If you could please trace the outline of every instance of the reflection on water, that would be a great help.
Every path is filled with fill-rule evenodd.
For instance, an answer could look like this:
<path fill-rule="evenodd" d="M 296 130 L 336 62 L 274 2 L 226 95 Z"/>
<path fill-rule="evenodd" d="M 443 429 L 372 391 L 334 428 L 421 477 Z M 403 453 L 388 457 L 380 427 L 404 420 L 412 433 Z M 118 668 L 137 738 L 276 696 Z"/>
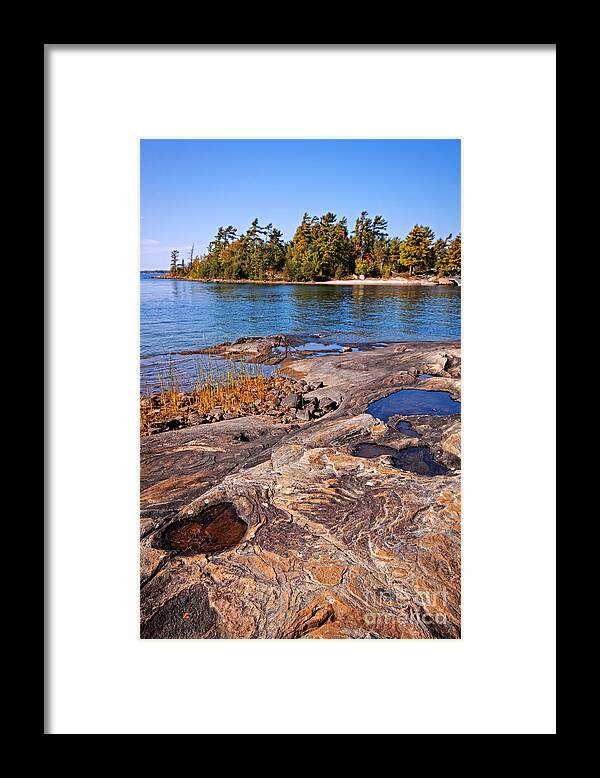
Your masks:
<path fill-rule="evenodd" d="M 334 339 L 336 343 L 411 340 L 451 340 L 460 338 L 460 288 L 447 286 L 422 287 L 416 286 L 335 286 L 196 283 L 171 279 L 151 279 L 151 273 L 143 272 L 141 276 L 141 347 L 142 363 L 172 352 L 192 350 L 245 336 L 259 336 L 280 333 L 304 335 L 319 335 Z"/>

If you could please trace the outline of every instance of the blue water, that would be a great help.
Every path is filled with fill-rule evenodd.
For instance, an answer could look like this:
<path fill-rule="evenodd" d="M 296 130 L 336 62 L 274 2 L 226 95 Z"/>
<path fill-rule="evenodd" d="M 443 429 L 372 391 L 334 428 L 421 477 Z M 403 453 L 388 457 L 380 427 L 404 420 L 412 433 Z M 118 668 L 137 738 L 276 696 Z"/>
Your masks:
<path fill-rule="evenodd" d="M 460 288 L 447 286 L 337 286 L 238 284 L 218 284 L 151 278 L 152 272 L 141 272 L 141 341 L 142 383 L 156 374 L 156 364 L 175 352 L 193 350 L 242 337 L 278 334 L 318 335 L 336 343 L 373 342 L 379 343 L 404 340 L 452 340 L 460 338 Z M 188 373 L 197 359 L 173 356 L 183 373 Z"/>
<path fill-rule="evenodd" d="M 460 402 L 453 400 L 449 392 L 405 389 L 396 392 L 371 403 L 367 408 L 367 412 L 386 423 L 391 416 L 398 415 L 407 416 L 430 415 L 442 416 L 460 414 L 461 410 Z"/>

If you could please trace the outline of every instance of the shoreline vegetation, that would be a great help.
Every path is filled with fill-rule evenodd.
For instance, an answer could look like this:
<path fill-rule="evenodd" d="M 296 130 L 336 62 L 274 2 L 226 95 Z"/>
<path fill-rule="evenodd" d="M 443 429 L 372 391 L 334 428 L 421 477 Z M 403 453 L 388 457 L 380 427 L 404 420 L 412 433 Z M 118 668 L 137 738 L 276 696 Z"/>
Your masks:
<path fill-rule="evenodd" d="M 171 370 L 162 376 L 160 382 L 160 390 L 147 396 L 140 395 L 140 434 L 144 435 L 176 429 L 186 426 L 231 418 L 251 412 L 255 407 L 262 405 L 266 397 L 271 395 L 280 383 L 276 376 L 270 378 L 254 371 L 242 361 L 237 367 L 231 366 L 224 372 L 210 370 L 199 374 L 191 391 L 183 391 L 175 372 Z"/>
<path fill-rule="evenodd" d="M 156 392 L 140 394 L 140 436 L 145 436 L 191 426 L 256 415 L 272 416 L 274 422 L 288 423 L 294 418 L 307 421 L 318 418 L 336 407 L 337 403 L 329 398 L 319 404 L 319 399 L 303 403 L 303 393 L 322 387 L 321 383 L 313 385 L 277 370 L 271 375 L 265 375 L 259 370 L 258 362 L 269 362 L 269 357 L 274 355 L 274 345 L 286 340 L 282 335 L 269 338 L 259 338 L 252 342 L 248 351 L 244 350 L 244 342 L 238 344 L 236 355 L 239 361 L 228 360 L 225 365 L 210 364 L 210 353 L 222 353 L 235 348 L 236 344 L 225 343 L 207 350 L 209 357 L 209 368 L 198 367 L 193 389 L 185 391 L 172 364 L 160 375 L 160 387 Z M 289 368 L 287 348 L 284 354 L 277 354 L 277 361 Z"/>
<path fill-rule="evenodd" d="M 220 226 L 205 255 L 195 256 L 193 243 L 188 257 L 181 258 L 178 250 L 172 250 L 170 268 L 166 275 L 157 277 L 202 281 L 227 282 L 362 284 L 412 284 L 435 285 L 439 283 L 456 284 L 461 272 L 461 234 L 437 238 L 432 229 L 424 225 L 415 225 L 404 238 L 387 235 L 388 222 L 380 215 L 370 218 L 365 210 L 355 221 L 354 231 L 349 232 L 346 218 L 329 211 L 320 217 L 305 213 L 291 241 L 283 241 L 283 233 L 270 223 L 262 227 L 256 218 L 241 235 L 233 225 Z"/>
<path fill-rule="evenodd" d="M 366 285 L 385 286 L 390 285 L 411 286 L 435 286 L 439 285 L 460 286 L 460 276 L 434 276 L 430 275 L 416 276 L 393 276 L 381 278 L 355 278 L 333 279 L 325 281 L 291 281 L 280 279 L 261 280 L 257 279 L 206 278 L 191 277 L 172 273 L 164 271 L 149 271 L 162 275 L 151 275 L 153 279 L 179 280 L 204 283 L 251 284 L 278 285 L 318 285 L 323 286 Z"/>

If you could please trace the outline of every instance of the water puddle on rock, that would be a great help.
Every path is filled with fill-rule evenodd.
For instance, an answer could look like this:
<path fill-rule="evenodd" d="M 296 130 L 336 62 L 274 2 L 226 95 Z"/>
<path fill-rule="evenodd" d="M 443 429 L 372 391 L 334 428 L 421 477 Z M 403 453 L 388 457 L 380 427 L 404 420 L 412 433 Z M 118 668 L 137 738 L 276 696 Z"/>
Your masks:
<path fill-rule="evenodd" d="M 170 551 L 175 551 L 179 554 L 185 556 L 203 553 L 208 554 L 215 554 L 232 548 L 239 544 L 247 531 L 248 525 L 238 515 L 232 503 L 219 503 L 206 508 L 193 518 L 180 520 L 166 528 L 158 544 L 159 548 Z"/>
<path fill-rule="evenodd" d="M 392 456 L 398 453 L 398 450 L 388 446 L 370 443 L 361 443 L 356 446 L 352 452 L 353 456 L 368 458 L 375 458 L 379 456 L 386 455 Z"/>
<path fill-rule="evenodd" d="M 311 341 L 295 346 L 276 346 L 272 349 L 276 352 L 281 353 L 286 352 L 290 353 L 309 352 L 317 352 L 321 353 L 336 352 L 340 353 L 343 352 L 343 346 L 336 343 L 332 343 L 314 342 Z"/>
<path fill-rule="evenodd" d="M 427 415 L 442 416 L 460 414 L 460 402 L 453 400 L 449 392 L 421 390 L 417 389 L 404 389 L 373 402 L 367 408 L 367 412 L 375 417 L 387 422 L 391 416 L 397 415 L 406 416 L 414 416 Z"/>
<path fill-rule="evenodd" d="M 296 351 L 311 351 L 334 352 L 342 352 L 344 347 L 339 344 L 335 343 L 312 342 L 308 342 L 292 348 Z"/>
<path fill-rule="evenodd" d="M 396 424 L 395 429 L 406 437 L 419 437 L 419 433 L 416 432 L 412 426 L 408 421 L 400 421 Z"/>
<path fill-rule="evenodd" d="M 400 451 L 393 457 L 394 465 L 400 469 L 405 470 L 421 475 L 442 475 L 448 473 L 448 468 L 435 460 L 427 447 L 409 447 Z"/>
<path fill-rule="evenodd" d="M 390 456 L 394 467 L 420 475 L 442 475 L 448 473 L 448 468 L 435 460 L 427 447 L 421 446 L 414 446 L 399 450 L 388 446 L 369 443 L 361 443 L 356 446 L 352 453 L 353 456 L 368 458 L 374 458 L 384 455 Z"/>

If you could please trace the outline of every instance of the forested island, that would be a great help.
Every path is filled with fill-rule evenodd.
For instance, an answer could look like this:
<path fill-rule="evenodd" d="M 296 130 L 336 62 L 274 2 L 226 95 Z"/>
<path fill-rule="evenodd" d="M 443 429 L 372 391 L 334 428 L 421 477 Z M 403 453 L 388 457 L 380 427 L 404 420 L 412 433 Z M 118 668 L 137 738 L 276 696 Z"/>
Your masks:
<path fill-rule="evenodd" d="M 358 276 L 369 278 L 385 278 L 399 274 L 417 275 L 424 273 L 435 273 L 440 276 L 459 275 L 461 270 L 461 234 L 437 239 L 432 229 L 424 225 L 415 225 L 404 238 L 388 235 L 388 223 L 380 214 L 371 218 L 364 210 L 356 220 L 353 232 L 349 232 L 346 218 L 329 211 L 320 217 L 305 213 L 290 242 L 284 241 L 282 232 L 270 223 L 262 227 L 255 218 L 247 230 L 241 234 L 233 225 L 219 227 L 204 256 L 194 256 L 194 245 L 187 257 L 180 258 L 179 250 L 172 251 L 169 276 L 191 279 L 207 279 L 306 282 L 349 279 Z"/>

